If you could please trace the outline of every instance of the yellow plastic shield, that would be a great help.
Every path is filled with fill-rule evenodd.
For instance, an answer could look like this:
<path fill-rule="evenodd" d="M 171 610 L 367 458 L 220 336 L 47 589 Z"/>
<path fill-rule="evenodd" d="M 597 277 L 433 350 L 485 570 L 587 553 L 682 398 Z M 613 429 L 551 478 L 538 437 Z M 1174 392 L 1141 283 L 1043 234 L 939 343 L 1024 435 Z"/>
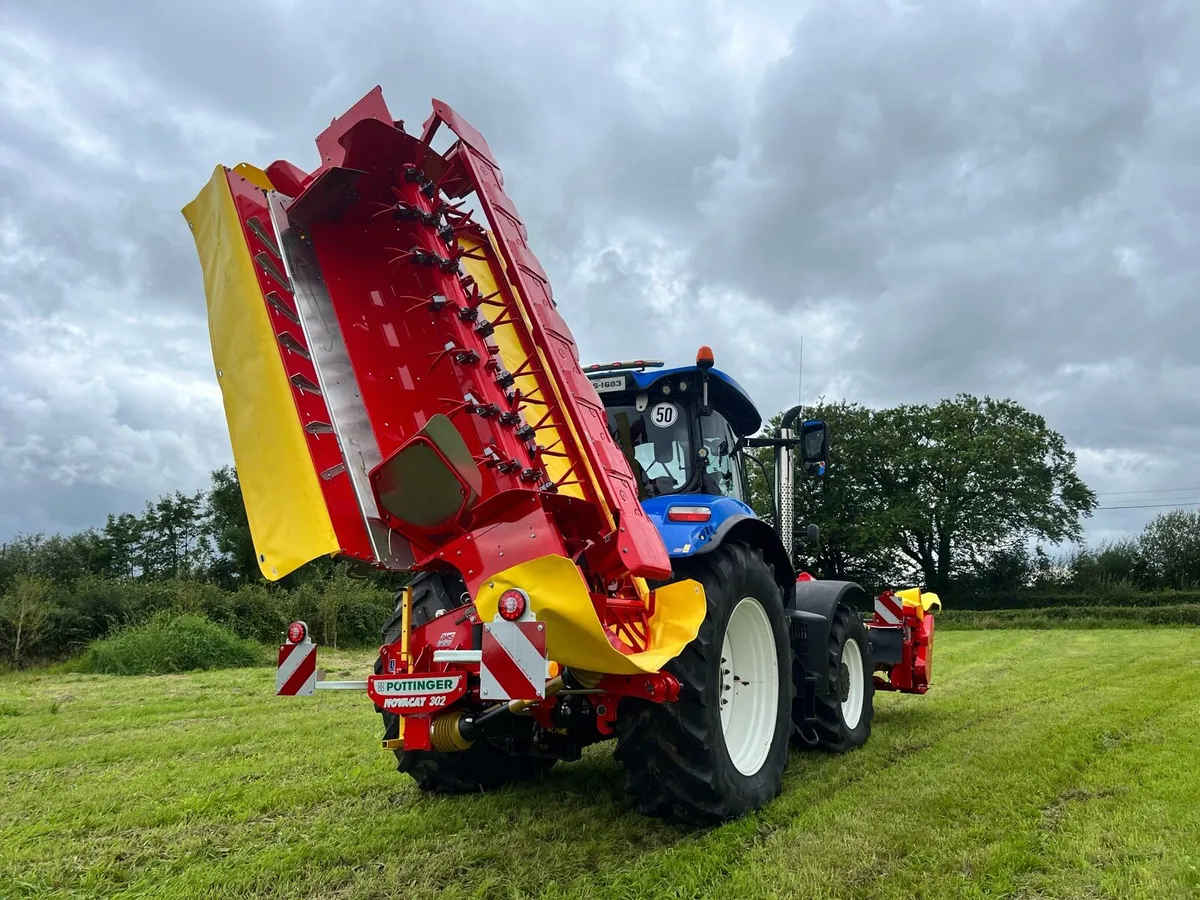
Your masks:
<path fill-rule="evenodd" d="M 312 462 L 249 251 L 228 183 L 228 170 L 218 165 L 206 187 L 182 210 L 194 237 L 202 268 L 213 360 L 223 400 L 233 454 L 260 568 L 267 580 L 278 580 L 310 560 L 340 550 Z M 237 170 L 260 186 L 269 185 L 265 174 L 242 165 Z"/>
<path fill-rule="evenodd" d="M 928 612 L 941 610 L 942 604 L 937 594 L 932 592 L 921 592 L 919 586 L 894 592 L 896 597 L 900 598 L 904 606 L 915 607 L 922 618 Z"/>
<path fill-rule="evenodd" d="M 476 597 L 477 611 L 485 622 L 496 616 L 498 599 L 505 590 L 518 587 L 528 593 L 531 607 L 538 620 L 546 624 L 547 648 L 550 658 L 568 667 L 605 674 L 636 674 L 657 672 L 695 638 L 707 610 L 703 587 L 694 580 L 681 581 L 655 589 L 655 614 L 650 618 L 651 632 L 649 647 L 645 652 L 625 655 L 612 646 L 591 602 L 586 585 L 576 565 L 569 559 L 555 555 L 547 555 L 515 566 L 492 577 L 481 586 Z"/>

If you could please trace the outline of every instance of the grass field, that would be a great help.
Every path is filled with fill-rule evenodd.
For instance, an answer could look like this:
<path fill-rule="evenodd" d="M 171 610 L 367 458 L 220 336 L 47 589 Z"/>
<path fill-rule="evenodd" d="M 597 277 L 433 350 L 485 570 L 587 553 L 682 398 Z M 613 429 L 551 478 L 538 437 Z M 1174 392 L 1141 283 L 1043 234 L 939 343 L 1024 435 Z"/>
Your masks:
<path fill-rule="evenodd" d="M 947 632 L 938 636 L 933 691 L 925 697 L 879 696 L 875 732 L 866 748 L 843 757 L 793 755 L 782 797 L 758 815 L 701 834 L 665 827 L 630 813 L 608 745 L 592 749 L 581 762 L 556 768 L 542 785 L 469 798 L 433 799 L 421 796 L 378 747 L 379 720 L 362 694 L 326 693 L 303 699 L 275 699 L 270 668 L 158 677 L 23 674 L 0 678 L 0 897 L 482 897 L 645 898 L 654 897 L 1055 898 L 1200 897 L 1200 631 L 1153 629 L 1142 631 Z M 329 677 L 360 677 L 368 654 L 325 657 Z"/>

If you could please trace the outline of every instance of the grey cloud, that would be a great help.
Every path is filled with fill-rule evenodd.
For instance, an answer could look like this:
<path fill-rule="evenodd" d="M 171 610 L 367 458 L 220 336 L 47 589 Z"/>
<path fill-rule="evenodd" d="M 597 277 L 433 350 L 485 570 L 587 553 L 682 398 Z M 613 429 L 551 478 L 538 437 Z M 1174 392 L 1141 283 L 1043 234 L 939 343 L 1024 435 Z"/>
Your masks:
<path fill-rule="evenodd" d="M 743 241 L 742 267 L 710 273 L 788 304 L 797 296 L 841 295 L 854 302 L 869 302 L 893 287 L 886 262 L 899 251 L 961 248 L 964 241 L 1034 224 L 1038 232 L 1054 228 L 1056 217 L 1087 212 L 1078 208 L 1113 186 L 1150 110 L 1148 83 L 1157 62 L 1147 48 L 1150 37 L 1131 20 L 1140 4 L 1082 4 L 1074 20 L 1025 24 L 1037 27 L 1027 34 L 1009 8 L 971 4 L 920 4 L 900 14 L 879 1 L 830 4 L 806 18 L 794 35 L 795 50 L 769 74 L 760 95 L 757 141 L 742 147 L 741 179 L 755 185 L 738 209 L 733 196 L 723 198 L 742 215 L 730 224 Z M 725 256 L 698 255 L 697 264 L 719 263 Z M 744 194 L 747 186 L 731 178 L 730 195 Z"/>

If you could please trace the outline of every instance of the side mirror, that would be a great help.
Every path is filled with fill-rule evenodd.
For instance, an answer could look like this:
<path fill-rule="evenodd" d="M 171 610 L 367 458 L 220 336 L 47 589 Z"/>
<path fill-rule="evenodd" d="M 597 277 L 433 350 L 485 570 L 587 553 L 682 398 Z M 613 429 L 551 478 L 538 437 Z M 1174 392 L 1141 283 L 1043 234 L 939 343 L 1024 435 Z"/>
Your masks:
<path fill-rule="evenodd" d="M 821 420 L 808 420 L 803 423 L 800 429 L 800 440 L 802 460 L 806 471 L 810 474 L 820 476 L 824 475 L 828 466 L 829 433 L 827 424 Z"/>
<path fill-rule="evenodd" d="M 805 553 L 817 545 L 819 541 L 820 531 L 819 526 L 811 523 L 806 526 L 806 531 L 804 539 L 796 541 L 794 548 L 794 554 L 798 556 Z"/>

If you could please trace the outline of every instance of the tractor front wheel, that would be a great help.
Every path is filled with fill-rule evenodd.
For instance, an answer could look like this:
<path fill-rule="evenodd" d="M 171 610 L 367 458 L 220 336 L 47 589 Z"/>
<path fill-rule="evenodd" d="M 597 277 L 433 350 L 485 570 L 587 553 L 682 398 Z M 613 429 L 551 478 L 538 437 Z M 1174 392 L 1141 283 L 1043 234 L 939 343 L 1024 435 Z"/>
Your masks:
<path fill-rule="evenodd" d="M 421 790 L 431 793 L 448 794 L 474 793 L 496 789 L 510 783 L 530 781 L 546 773 L 554 765 L 555 759 L 511 755 L 484 740 L 478 740 L 468 750 L 451 752 L 395 750 L 398 770 L 411 776 Z M 465 585 L 460 578 L 443 573 L 423 572 L 416 575 L 412 583 L 412 623 L 415 628 L 468 602 Z M 395 611 L 383 628 L 382 642 L 389 645 L 399 639 L 403 625 L 399 595 Z M 398 737 L 399 715 L 381 710 L 385 739 Z M 376 659 L 375 674 L 381 674 L 381 660 Z"/>
<path fill-rule="evenodd" d="M 677 565 L 676 577 L 697 579 L 705 590 L 708 612 L 695 639 L 664 668 L 681 682 L 678 702 L 658 703 L 632 699 L 623 700 L 618 712 L 616 757 L 626 771 L 626 788 L 642 813 L 673 822 L 705 826 L 736 818 L 764 805 L 780 793 L 787 760 L 793 697 L 792 656 L 780 589 L 760 552 L 741 543 L 731 543 Z"/>
<path fill-rule="evenodd" d="M 874 709 L 873 705 L 874 695 L 873 666 L 867 629 L 860 615 L 848 606 L 839 603 L 830 624 L 827 651 L 830 690 L 827 696 L 817 698 L 817 714 L 816 731 L 818 748 L 835 753 L 847 752 L 865 744 L 870 735 Z"/>

